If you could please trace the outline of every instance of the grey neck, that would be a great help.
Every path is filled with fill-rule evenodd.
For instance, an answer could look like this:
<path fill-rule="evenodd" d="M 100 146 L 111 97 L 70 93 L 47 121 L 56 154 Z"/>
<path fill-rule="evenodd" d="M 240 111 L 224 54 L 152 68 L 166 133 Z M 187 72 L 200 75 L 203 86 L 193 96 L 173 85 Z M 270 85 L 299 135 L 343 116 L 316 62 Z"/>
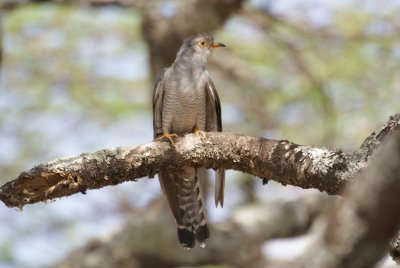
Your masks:
<path fill-rule="evenodd" d="M 177 70 L 178 72 L 183 73 L 189 73 L 194 75 L 205 71 L 205 64 L 202 64 L 195 61 L 193 61 L 188 57 L 183 57 L 178 57 L 173 64 L 173 68 Z"/>

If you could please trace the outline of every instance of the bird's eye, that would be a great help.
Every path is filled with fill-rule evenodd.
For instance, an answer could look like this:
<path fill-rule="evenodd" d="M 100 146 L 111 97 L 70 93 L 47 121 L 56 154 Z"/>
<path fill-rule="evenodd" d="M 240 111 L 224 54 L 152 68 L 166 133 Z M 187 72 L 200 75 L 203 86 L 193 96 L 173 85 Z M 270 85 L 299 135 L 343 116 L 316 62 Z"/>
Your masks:
<path fill-rule="evenodd" d="M 205 47 L 207 44 L 208 43 L 204 40 L 200 40 L 202 41 L 198 41 L 200 42 L 198 43 L 200 47 Z"/>

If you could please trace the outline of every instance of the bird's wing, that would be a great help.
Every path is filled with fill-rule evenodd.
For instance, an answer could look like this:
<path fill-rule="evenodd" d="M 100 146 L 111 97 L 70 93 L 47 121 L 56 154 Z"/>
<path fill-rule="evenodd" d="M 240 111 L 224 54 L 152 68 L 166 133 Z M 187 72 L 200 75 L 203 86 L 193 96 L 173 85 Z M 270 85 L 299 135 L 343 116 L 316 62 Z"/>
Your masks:
<path fill-rule="evenodd" d="M 216 89 L 214 84 L 210 77 L 206 86 L 206 93 L 207 91 L 206 97 L 206 131 L 215 131 L 222 132 L 221 108 L 219 96 Z M 215 186 L 215 205 L 218 206 L 218 202 L 223 208 L 224 198 L 225 176 L 225 170 L 220 169 L 216 171 Z"/>
<path fill-rule="evenodd" d="M 165 88 L 164 87 L 164 78 L 167 68 L 164 68 L 159 74 L 157 78 L 154 86 L 153 95 L 153 135 L 155 139 L 163 134 L 162 127 L 162 115 L 164 95 Z M 179 204 L 178 199 L 177 190 L 174 179 L 173 173 L 164 172 L 159 174 L 159 179 L 161 187 L 167 198 L 169 204 L 173 213 L 175 218 L 179 220 L 182 216 L 178 205 Z"/>
<path fill-rule="evenodd" d="M 167 68 L 164 68 L 159 74 L 156 80 L 153 91 L 153 133 L 154 139 L 163 134 L 162 131 L 162 112 L 164 93 L 163 78 Z"/>
<path fill-rule="evenodd" d="M 218 94 L 214 84 L 211 79 L 210 77 L 206 86 L 207 97 L 206 102 L 206 131 L 215 131 L 222 132 L 222 131 L 221 109 L 219 96 Z"/>
<path fill-rule="evenodd" d="M 164 85 L 164 79 L 167 68 L 164 68 L 159 74 L 156 80 L 153 91 L 153 135 L 155 139 L 163 134 L 162 127 L 162 115 L 165 88 Z M 182 224 L 181 220 L 182 216 L 182 212 L 179 207 L 178 193 L 179 189 L 176 185 L 173 173 L 169 172 L 163 172 L 158 174 L 161 188 L 166 196 L 168 203 L 175 218 L 178 224 Z"/>

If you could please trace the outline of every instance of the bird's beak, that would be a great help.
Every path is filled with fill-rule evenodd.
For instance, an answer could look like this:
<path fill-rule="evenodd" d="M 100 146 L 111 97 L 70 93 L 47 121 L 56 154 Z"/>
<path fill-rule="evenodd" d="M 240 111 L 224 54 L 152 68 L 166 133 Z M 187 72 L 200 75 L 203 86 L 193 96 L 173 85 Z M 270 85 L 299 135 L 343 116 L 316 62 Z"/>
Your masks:
<path fill-rule="evenodd" d="M 212 48 L 225 47 L 227 46 L 221 43 L 214 43 L 213 44 L 212 43 L 210 47 Z"/>

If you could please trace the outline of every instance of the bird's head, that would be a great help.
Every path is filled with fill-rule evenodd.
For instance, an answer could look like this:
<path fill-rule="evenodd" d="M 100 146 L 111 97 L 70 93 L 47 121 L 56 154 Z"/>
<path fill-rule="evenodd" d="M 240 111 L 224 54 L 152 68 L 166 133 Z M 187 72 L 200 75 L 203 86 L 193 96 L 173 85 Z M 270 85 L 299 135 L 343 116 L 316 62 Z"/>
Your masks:
<path fill-rule="evenodd" d="M 221 43 L 214 43 L 214 37 L 209 33 L 205 34 L 199 34 L 185 39 L 179 51 L 177 56 L 177 60 L 180 59 L 185 61 L 189 61 L 195 64 L 198 64 L 204 66 L 207 62 L 208 57 L 210 56 L 215 48 L 224 47 L 226 46 Z"/>

